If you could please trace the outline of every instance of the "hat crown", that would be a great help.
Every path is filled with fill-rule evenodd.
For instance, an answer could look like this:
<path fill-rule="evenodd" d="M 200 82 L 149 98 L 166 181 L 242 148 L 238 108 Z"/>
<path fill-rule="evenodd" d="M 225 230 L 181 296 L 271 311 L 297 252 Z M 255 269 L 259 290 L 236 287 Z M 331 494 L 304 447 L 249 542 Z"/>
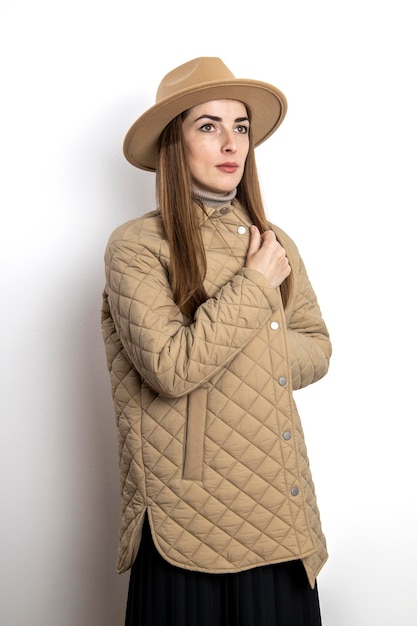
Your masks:
<path fill-rule="evenodd" d="M 196 86 L 200 87 L 213 81 L 231 80 L 236 79 L 234 75 L 218 57 L 199 57 L 183 64 L 170 72 L 163 78 L 158 88 L 156 96 L 156 104 L 168 98 L 172 98 L 175 94 L 184 90 L 189 90 Z"/>

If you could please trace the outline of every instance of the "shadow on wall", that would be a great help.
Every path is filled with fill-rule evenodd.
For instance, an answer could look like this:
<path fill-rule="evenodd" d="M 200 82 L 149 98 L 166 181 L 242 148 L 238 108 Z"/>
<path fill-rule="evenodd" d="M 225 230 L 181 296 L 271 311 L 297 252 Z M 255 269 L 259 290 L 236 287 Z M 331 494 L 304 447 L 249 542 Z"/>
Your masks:
<path fill-rule="evenodd" d="M 80 301 L 84 302 L 83 318 L 73 320 L 78 329 L 78 349 L 72 362 L 76 364 L 73 387 L 83 400 L 83 408 L 74 426 L 73 435 L 74 453 L 83 448 L 84 463 L 75 466 L 76 484 L 80 487 L 84 513 L 79 520 L 84 547 L 79 553 L 80 572 L 84 572 L 75 589 L 80 609 L 77 615 L 73 615 L 75 623 L 80 626 L 115 626 L 123 623 L 128 579 L 128 573 L 120 576 L 115 573 L 119 514 L 119 483 L 117 449 L 117 432 L 100 325 L 101 292 L 104 285 L 103 253 L 108 238 L 113 228 L 155 207 L 154 175 L 135 168 L 126 161 L 121 150 L 125 131 L 147 105 L 135 102 L 107 113 L 108 120 L 99 120 L 93 132 L 102 143 L 98 153 L 99 165 L 95 171 L 93 200 L 99 201 L 94 207 L 100 236 L 90 258 L 86 259 L 82 266 L 90 268 L 90 274 L 85 274 L 79 287 Z M 87 467 L 90 475 L 84 475 Z"/>
<path fill-rule="evenodd" d="M 60 299 L 61 310 L 56 312 L 59 328 L 55 331 L 54 353 L 55 371 L 51 377 L 55 396 L 61 404 L 59 423 L 50 446 L 55 450 L 54 475 L 51 479 L 51 496 L 56 502 L 49 514 L 55 520 L 48 531 L 48 512 L 45 512 L 46 521 L 44 531 L 51 535 L 47 541 L 50 565 L 42 583 L 42 596 L 48 596 L 47 606 L 37 608 L 41 612 L 45 611 L 44 619 L 53 614 L 61 615 L 59 621 L 62 626 L 115 626 L 123 622 L 128 576 L 116 574 L 116 565 L 119 507 L 119 491 L 117 437 L 109 380 L 99 322 L 102 280 L 98 272 L 87 273 L 80 279 L 77 271 L 71 286 L 73 305 Z"/>
<path fill-rule="evenodd" d="M 149 102 L 140 101 L 132 97 L 129 101 L 123 104 L 117 103 L 106 111 L 101 110 L 101 117 L 94 116 L 94 127 L 91 126 L 91 119 L 83 135 L 83 145 L 74 146 L 72 165 L 76 168 L 75 175 L 78 180 L 82 180 L 83 188 L 91 198 L 83 214 L 86 219 L 93 218 L 95 222 L 95 228 L 102 229 L 102 246 L 113 228 L 126 221 L 155 208 L 155 175 L 151 172 L 146 172 L 131 165 L 125 158 L 123 152 L 124 137 L 131 125 L 148 106 Z"/>
<path fill-rule="evenodd" d="M 65 490 L 65 509 L 68 517 L 65 556 L 65 593 L 60 580 L 58 593 L 67 609 L 68 620 L 60 622 L 64 626 L 116 626 L 123 623 L 129 574 L 117 575 L 116 568 L 119 510 L 119 487 L 117 433 L 100 325 L 101 294 L 104 284 L 103 254 L 108 237 L 116 226 L 154 208 L 154 175 L 137 170 L 125 161 L 121 149 L 124 134 L 137 115 L 115 110 L 108 112 L 108 120 L 97 120 L 94 128 L 83 134 L 83 144 L 76 149 L 71 177 L 78 181 L 84 196 L 77 200 L 89 210 L 81 211 L 83 223 L 78 231 L 80 243 L 66 277 L 60 276 L 56 292 L 62 291 L 65 282 L 65 297 L 56 298 L 62 309 L 56 312 L 58 345 L 54 349 L 57 355 L 66 355 L 62 369 L 60 398 L 68 398 L 67 423 L 61 427 L 66 436 Z"/>

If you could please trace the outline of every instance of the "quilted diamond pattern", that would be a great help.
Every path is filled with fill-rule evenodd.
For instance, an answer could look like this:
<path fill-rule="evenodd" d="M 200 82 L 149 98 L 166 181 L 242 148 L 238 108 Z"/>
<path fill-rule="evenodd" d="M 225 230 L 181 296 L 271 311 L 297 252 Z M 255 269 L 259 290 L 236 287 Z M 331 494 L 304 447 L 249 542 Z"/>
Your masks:
<path fill-rule="evenodd" d="M 294 296 L 284 313 L 279 294 L 258 273 L 244 268 L 249 233 L 247 217 L 239 205 L 224 211 L 209 209 L 201 225 L 207 253 L 208 271 L 205 284 L 210 297 L 198 311 L 193 322 L 185 319 L 173 301 L 169 283 L 169 255 L 158 215 L 152 212 L 117 229 L 110 239 L 106 252 L 106 285 L 103 296 L 102 323 L 119 433 L 122 506 L 118 571 L 130 568 L 138 548 L 143 517 L 147 509 L 156 546 L 168 561 L 181 567 L 212 572 L 230 572 L 301 557 L 312 585 L 327 555 L 300 421 L 291 390 L 313 383 L 327 373 L 331 346 L 316 298 L 295 245 L 281 230 L 275 229 L 291 263 L 294 283 Z"/>

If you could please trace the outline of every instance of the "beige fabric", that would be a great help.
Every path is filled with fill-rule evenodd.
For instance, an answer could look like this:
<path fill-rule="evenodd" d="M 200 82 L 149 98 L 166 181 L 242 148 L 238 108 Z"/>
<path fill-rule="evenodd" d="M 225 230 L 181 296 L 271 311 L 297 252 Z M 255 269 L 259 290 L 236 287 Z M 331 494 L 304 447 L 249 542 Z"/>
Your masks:
<path fill-rule="evenodd" d="M 312 585 L 327 556 L 302 429 L 291 391 L 317 381 L 326 374 L 332 347 L 317 302 L 296 246 L 284 232 L 274 227 L 289 259 L 294 279 L 294 294 L 285 316 L 279 292 L 271 287 L 260 273 L 243 268 L 249 241 L 249 222 L 240 205 L 208 209 L 201 225 L 208 262 L 206 288 L 211 298 L 200 307 L 192 323 L 185 319 L 173 301 L 169 283 L 169 252 L 156 211 L 117 228 L 110 238 L 105 254 L 106 282 L 103 299 L 102 324 L 119 433 L 121 490 L 121 517 L 118 571 L 123 572 L 133 564 L 140 542 L 142 523 L 147 509 L 155 545 L 170 563 L 185 568 L 210 572 L 236 572 L 261 565 L 301 558 Z"/>

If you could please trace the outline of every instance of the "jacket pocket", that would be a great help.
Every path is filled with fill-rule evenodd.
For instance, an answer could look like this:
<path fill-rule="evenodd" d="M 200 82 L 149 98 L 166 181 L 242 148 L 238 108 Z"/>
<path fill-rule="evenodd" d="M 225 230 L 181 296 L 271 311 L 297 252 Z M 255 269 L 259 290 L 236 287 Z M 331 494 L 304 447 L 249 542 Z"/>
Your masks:
<path fill-rule="evenodd" d="M 201 481 L 203 476 L 204 443 L 206 423 L 207 403 L 207 388 L 203 386 L 196 389 L 188 395 L 187 415 L 184 452 L 183 478 L 187 480 L 197 480 Z"/>

